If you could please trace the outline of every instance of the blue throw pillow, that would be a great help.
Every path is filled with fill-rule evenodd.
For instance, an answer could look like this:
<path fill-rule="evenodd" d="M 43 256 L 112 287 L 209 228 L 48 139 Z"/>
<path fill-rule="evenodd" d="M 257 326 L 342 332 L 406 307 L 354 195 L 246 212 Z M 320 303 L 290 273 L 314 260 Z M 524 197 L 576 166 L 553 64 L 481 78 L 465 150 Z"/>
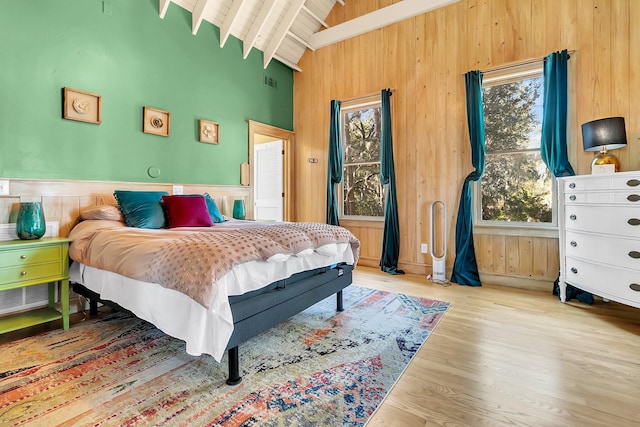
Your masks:
<path fill-rule="evenodd" d="M 221 223 L 225 221 L 224 217 L 223 217 L 218 208 L 214 200 L 208 193 L 204 193 L 204 196 L 207 206 L 211 219 L 215 223 Z"/>
<path fill-rule="evenodd" d="M 166 228 L 166 221 L 164 211 L 161 202 L 162 195 L 168 195 L 168 193 L 163 191 L 138 191 L 116 190 L 114 196 L 125 219 L 126 224 L 131 227 L 153 229 Z"/>

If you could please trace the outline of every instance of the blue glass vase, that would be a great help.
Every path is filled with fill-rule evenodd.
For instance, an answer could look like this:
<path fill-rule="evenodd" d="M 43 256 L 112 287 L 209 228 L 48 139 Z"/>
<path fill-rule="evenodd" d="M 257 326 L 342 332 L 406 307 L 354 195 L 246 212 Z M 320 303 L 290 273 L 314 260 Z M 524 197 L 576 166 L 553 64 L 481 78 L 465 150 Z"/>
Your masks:
<path fill-rule="evenodd" d="M 233 211 L 232 215 L 234 219 L 244 220 L 245 218 L 245 207 L 244 200 L 235 200 L 233 206 Z"/>
<path fill-rule="evenodd" d="M 41 238 L 45 233 L 46 229 L 46 225 L 42 206 L 41 202 L 24 202 L 20 204 L 16 225 L 16 233 L 19 238 L 23 240 L 33 240 Z"/>

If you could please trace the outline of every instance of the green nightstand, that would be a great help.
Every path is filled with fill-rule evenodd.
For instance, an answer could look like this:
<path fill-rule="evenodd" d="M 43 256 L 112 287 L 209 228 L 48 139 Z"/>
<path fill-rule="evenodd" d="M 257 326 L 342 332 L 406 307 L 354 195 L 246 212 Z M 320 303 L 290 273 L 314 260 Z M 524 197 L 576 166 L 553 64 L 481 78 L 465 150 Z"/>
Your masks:
<path fill-rule="evenodd" d="M 30 326 L 55 320 L 62 319 L 65 331 L 69 328 L 69 302 L 68 251 L 70 239 L 64 238 L 44 238 L 35 240 L 16 240 L 0 242 L 0 291 L 48 283 L 49 297 L 48 307 L 8 316 L 0 319 L 0 333 L 4 333 Z M 57 282 L 61 282 L 61 292 L 60 297 L 62 312 L 55 310 L 55 286 Z"/>

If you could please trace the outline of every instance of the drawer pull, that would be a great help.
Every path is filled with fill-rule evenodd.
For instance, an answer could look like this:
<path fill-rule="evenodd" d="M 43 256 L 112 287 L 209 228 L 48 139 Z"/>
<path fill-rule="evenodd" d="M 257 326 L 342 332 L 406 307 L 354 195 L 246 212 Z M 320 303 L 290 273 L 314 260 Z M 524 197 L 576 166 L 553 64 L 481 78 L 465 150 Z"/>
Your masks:
<path fill-rule="evenodd" d="M 27 258 L 26 255 L 22 255 L 21 254 L 20 259 L 26 259 Z"/>
<path fill-rule="evenodd" d="M 627 221 L 629 225 L 635 226 L 640 225 L 640 219 L 636 218 L 631 218 Z"/>
<path fill-rule="evenodd" d="M 628 255 L 632 258 L 637 259 L 639 259 L 640 257 L 640 252 L 636 251 L 630 251 Z"/>
<path fill-rule="evenodd" d="M 576 195 L 570 195 L 570 197 L 569 197 L 571 201 L 575 201 L 576 199 Z"/>
<path fill-rule="evenodd" d="M 570 244 L 572 247 L 577 247 L 577 242 L 575 241 L 571 241 Z"/>
<path fill-rule="evenodd" d="M 572 266 L 571 271 L 572 273 L 577 274 L 578 272 L 577 268 L 573 267 Z"/>
<path fill-rule="evenodd" d="M 569 218 L 574 221 L 578 218 L 577 217 L 575 214 L 571 214 Z"/>
<path fill-rule="evenodd" d="M 640 180 L 634 179 L 630 179 L 632 180 L 628 180 L 626 184 L 631 187 L 635 187 L 639 185 L 640 185 Z"/>
<path fill-rule="evenodd" d="M 20 274 L 22 276 L 24 276 L 28 273 L 26 271 L 22 271 Z"/>
<path fill-rule="evenodd" d="M 569 184 L 569 188 L 574 189 L 576 186 L 576 184 L 572 182 L 572 183 Z M 629 185 L 628 182 L 627 184 Z"/>
<path fill-rule="evenodd" d="M 636 194 L 629 194 L 631 195 L 627 196 L 627 200 L 632 202 L 636 202 L 640 200 L 640 195 Z"/>
<path fill-rule="evenodd" d="M 633 283 L 629 285 L 630 289 L 632 289 L 634 291 L 640 292 L 640 284 L 634 283 Z"/>

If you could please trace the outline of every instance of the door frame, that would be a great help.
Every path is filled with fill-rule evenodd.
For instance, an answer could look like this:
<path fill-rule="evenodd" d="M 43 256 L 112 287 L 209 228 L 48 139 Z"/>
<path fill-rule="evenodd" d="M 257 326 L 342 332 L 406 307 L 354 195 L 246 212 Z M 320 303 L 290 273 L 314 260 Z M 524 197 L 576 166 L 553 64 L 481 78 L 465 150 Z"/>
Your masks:
<path fill-rule="evenodd" d="M 284 221 L 295 221 L 295 216 L 293 199 L 294 153 L 295 133 L 291 131 L 254 121 L 248 119 L 249 135 L 249 185 L 251 189 L 249 197 L 248 217 L 254 218 L 254 193 L 253 189 L 254 175 L 254 154 L 253 154 L 256 135 L 263 135 L 274 139 L 279 139 L 283 141 L 284 158 L 283 161 L 283 187 L 284 191 L 283 206 L 283 217 Z"/>

